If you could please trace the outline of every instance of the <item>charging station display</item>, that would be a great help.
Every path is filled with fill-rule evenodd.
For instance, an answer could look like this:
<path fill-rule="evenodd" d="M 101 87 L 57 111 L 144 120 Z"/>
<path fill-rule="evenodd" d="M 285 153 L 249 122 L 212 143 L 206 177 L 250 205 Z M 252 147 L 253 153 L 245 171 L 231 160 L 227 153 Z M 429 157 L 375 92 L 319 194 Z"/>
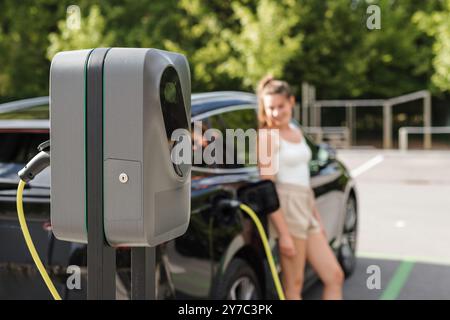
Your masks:
<path fill-rule="evenodd" d="M 181 128 L 189 131 L 189 127 L 186 115 L 186 109 L 184 105 L 180 81 L 176 70 L 172 67 L 168 67 L 163 73 L 161 80 L 160 89 L 161 105 L 167 137 L 168 140 L 171 140 L 172 133 L 177 129 Z"/>
<path fill-rule="evenodd" d="M 183 129 L 189 131 L 189 126 L 185 110 L 180 82 L 180 80 L 176 71 L 172 66 L 165 69 L 161 78 L 160 89 L 161 105 L 164 121 L 167 138 L 169 145 L 169 153 L 174 148 L 178 141 L 179 140 L 172 140 L 172 135 L 176 129 Z M 186 174 L 189 168 L 184 164 L 173 163 L 173 167 L 177 175 L 181 177 Z"/>

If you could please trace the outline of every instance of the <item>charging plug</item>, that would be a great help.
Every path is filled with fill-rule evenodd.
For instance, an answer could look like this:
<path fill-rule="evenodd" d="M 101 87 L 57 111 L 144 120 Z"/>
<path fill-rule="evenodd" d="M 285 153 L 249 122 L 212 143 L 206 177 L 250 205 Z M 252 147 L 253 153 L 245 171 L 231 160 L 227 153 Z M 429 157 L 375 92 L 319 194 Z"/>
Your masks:
<path fill-rule="evenodd" d="M 38 146 L 39 153 L 28 162 L 25 167 L 18 172 L 20 179 L 27 183 L 35 178 L 36 174 L 37 175 L 47 167 L 50 165 L 50 141 L 48 140 Z"/>

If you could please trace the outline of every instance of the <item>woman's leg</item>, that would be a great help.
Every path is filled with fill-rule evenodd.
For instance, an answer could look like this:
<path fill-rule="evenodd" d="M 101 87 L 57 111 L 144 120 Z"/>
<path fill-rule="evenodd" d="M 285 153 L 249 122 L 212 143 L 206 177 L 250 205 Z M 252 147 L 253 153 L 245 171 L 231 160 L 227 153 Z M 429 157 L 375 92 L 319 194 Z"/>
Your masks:
<path fill-rule="evenodd" d="M 308 261 L 317 273 L 324 285 L 323 300 L 338 300 L 342 299 L 342 288 L 344 280 L 344 274 L 327 240 L 322 232 L 318 232 L 316 233 L 310 233 L 307 240 L 306 249 L 306 256 Z"/>
<path fill-rule="evenodd" d="M 282 271 L 282 281 L 285 294 L 287 300 L 300 300 L 304 276 L 304 270 L 306 255 L 306 240 L 293 237 L 293 240 L 296 248 L 296 252 L 295 256 L 291 257 L 281 254 L 280 256 L 280 260 Z"/>

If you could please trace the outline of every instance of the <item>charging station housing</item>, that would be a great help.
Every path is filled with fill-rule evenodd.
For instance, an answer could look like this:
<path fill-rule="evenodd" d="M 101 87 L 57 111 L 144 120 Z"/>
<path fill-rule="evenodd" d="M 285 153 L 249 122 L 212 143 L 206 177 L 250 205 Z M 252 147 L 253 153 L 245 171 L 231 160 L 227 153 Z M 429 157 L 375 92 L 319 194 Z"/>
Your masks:
<path fill-rule="evenodd" d="M 175 143 L 171 136 L 176 129 L 184 129 L 187 136 L 190 131 L 191 97 L 190 73 L 187 60 L 183 55 L 155 49 L 110 48 L 104 56 L 104 60 L 97 63 L 97 68 L 101 68 L 101 79 L 88 78 L 94 65 L 90 58 L 92 50 L 71 51 L 58 53 L 52 60 L 50 75 L 51 202 L 51 221 L 54 234 L 60 240 L 87 243 L 87 218 L 86 203 L 88 186 L 86 176 L 88 145 L 86 130 L 91 120 L 88 115 L 92 93 L 102 94 L 102 104 L 103 142 L 101 146 L 103 153 L 102 165 L 103 189 L 103 217 L 105 238 L 111 246 L 155 246 L 183 234 L 188 227 L 190 215 L 190 163 L 178 165 L 173 163 L 171 153 Z M 91 86 L 98 86 L 96 91 Z"/>

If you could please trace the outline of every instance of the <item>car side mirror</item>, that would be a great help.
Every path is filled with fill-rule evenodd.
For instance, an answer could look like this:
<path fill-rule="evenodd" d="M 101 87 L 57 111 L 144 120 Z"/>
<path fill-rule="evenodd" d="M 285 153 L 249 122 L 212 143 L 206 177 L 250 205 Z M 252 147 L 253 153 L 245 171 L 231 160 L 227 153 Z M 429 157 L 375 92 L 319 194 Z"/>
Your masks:
<path fill-rule="evenodd" d="M 317 160 L 319 167 L 323 167 L 327 165 L 331 162 L 335 160 L 336 160 L 336 150 L 330 146 L 331 145 L 324 143 L 318 144 Z"/>
<path fill-rule="evenodd" d="M 262 180 L 255 183 L 249 184 L 242 187 L 237 190 L 237 197 L 239 201 L 247 205 L 253 209 L 257 214 L 262 215 L 266 215 L 275 212 L 280 206 L 278 196 L 275 185 L 271 180 Z"/>

